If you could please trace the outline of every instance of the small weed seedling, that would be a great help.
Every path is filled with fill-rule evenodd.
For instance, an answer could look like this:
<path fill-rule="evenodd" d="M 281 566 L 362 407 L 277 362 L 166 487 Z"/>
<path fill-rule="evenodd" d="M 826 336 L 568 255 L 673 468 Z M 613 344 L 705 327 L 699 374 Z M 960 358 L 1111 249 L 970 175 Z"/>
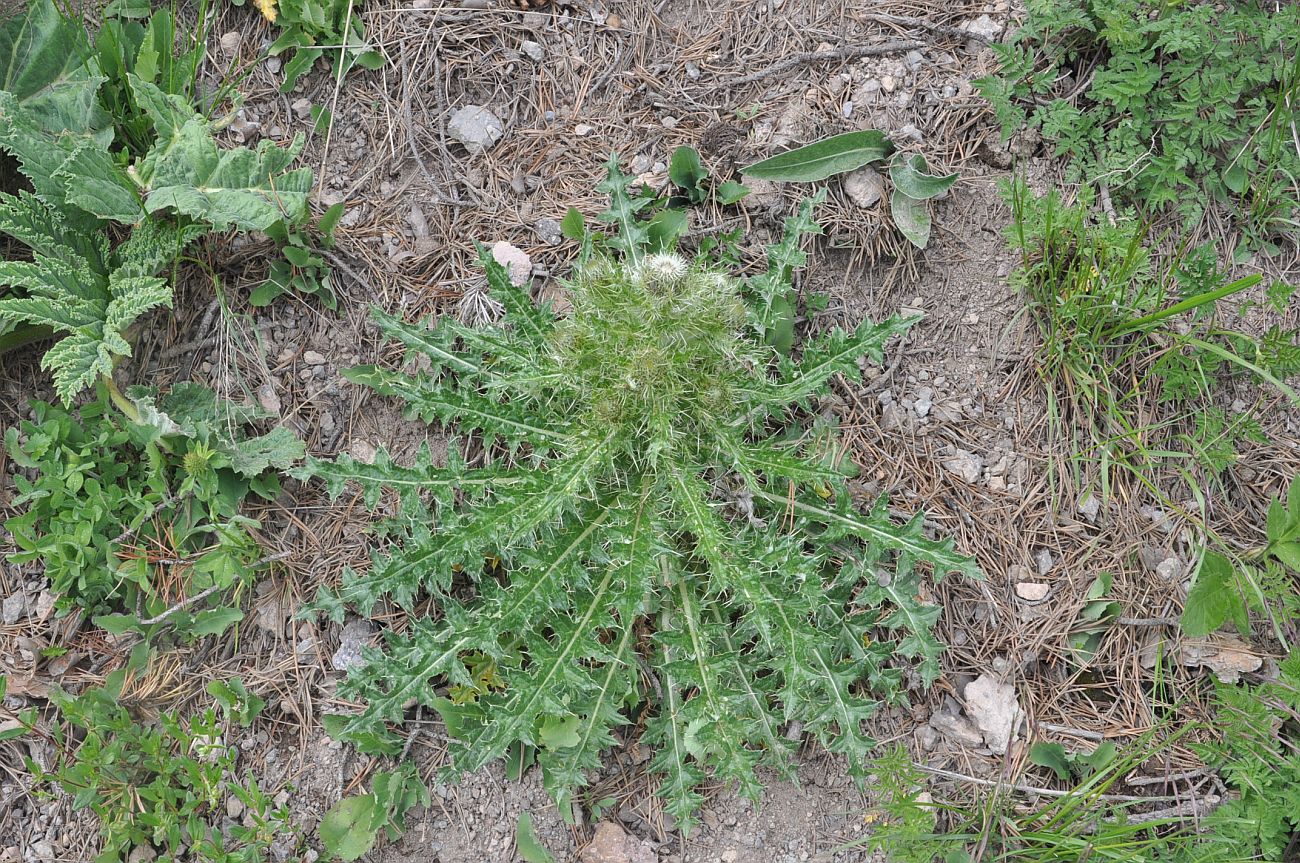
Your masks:
<path fill-rule="evenodd" d="M 372 463 L 311 461 L 305 473 L 323 478 L 332 496 L 355 483 L 371 507 L 391 488 L 400 497 L 399 539 L 364 572 L 346 572 L 340 587 L 320 593 L 316 607 L 341 622 L 350 606 L 367 616 L 384 600 L 410 610 L 436 599 L 437 618 L 415 618 L 341 685 L 340 694 L 367 702 L 363 713 L 341 720 L 340 736 L 371 752 L 397 754 L 402 744 L 388 724 L 400 722 L 411 701 L 440 712 L 452 737 L 448 777 L 479 768 L 522 745 L 534 750 L 546 785 L 564 814 L 620 728 L 640 728 L 668 811 L 690 831 L 710 774 L 756 798 L 761 764 L 788 772 L 796 745 L 783 730 L 791 722 L 846 759 L 854 776 L 863 777 L 872 746 L 863 725 L 882 701 L 901 702 L 909 681 L 926 684 L 938 677 L 941 647 L 930 631 L 941 610 L 933 601 L 922 572 L 978 574 L 972 561 L 923 533 L 921 518 L 894 524 L 882 502 L 865 514 L 852 505 L 842 469 L 814 439 L 777 437 L 838 373 L 857 378 L 862 356 L 880 362 L 885 344 L 915 321 L 897 318 L 807 338 L 797 356 L 782 355 L 764 342 L 794 269 L 804 262 L 799 239 L 818 230 L 807 200 L 768 254 L 768 271 L 743 283 L 708 259 L 647 250 L 653 210 L 611 158 L 601 189 L 611 201 L 598 220 L 614 229 L 606 236 L 586 230 L 578 216 L 566 220 L 581 249 L 570 283 L 571 317 L 537 307 L 490 256 L 482 256 L 493 297 L 507 309 L 503 325 L 477 330 L 445 317 L 432 329 L 375 310 L 374 319 L 426 369 L 410 374 L 366 365 L 347 377 L 407 402 L 418 416 L 481 437 L 490 460 L 472 468 L 454 454 L 439 468 L 427 450 L 405 468 L 381 452 Z"/>
<path fill-rule="evenodd" d="M 315 232 L 320 239 L 314 240 L 307 230 L 292 226 L 282 221 L 267 229 L 266 234 L 281 247 L 282 258 L 273 263 L 267 281 L 250 293 L 249 302 L 256 307 L 267 306 L 284 293 L 318 296 L 325 307 L 333 310 L 336 306 L 336 299 L 333 291 L 331 271 L 320 253 L 321 248 L 330 249 L 334 244 L 334 231 L 346 206 L 341 202 L 330 207 L 318 221 Z"/>
<path fill-rule="evenodd" d="M 711 178 L 708 171 L 704 168 L 697 150 L 688 146 L 677 147 L 672 155 L 668 168 L 669 178 L 679 193 L 671 199 L 668 206 L 697 205 L 708 199 L 711 194 L 719 205 L 733 205 L 750 194 L 750 190 L 734 180 L 727 180 L 719 184 Z"/>
<path fill-rule="evenodd" d="M 318 829 L 321 841 L 329 853 L 349 863 L 358 859 L 372 849 L 382 830 L 391 842 L 405 832 L 405 814 L 416 806 L 428 806 L 431 801 L 430 792 L 420 778 L 414 765 L 406 762 L 394 771 L 375 773 L 370 793 L 345 798 L 336 803 L 323 818 Z"/>

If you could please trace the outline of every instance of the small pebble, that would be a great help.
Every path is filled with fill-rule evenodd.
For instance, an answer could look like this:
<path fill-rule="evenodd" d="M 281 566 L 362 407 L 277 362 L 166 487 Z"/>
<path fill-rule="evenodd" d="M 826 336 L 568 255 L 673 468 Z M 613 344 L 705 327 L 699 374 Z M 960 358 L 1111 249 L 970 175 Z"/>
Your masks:
<path fill-rule="evenodd" d="M 1040 549 L 1034 553 L 1034 561 L 1039 575 L 1044 575 L 1051 571 L 1055 565 L 1055 561 L 1053 556 L 1048 549 Z"/>
<path fill-rule="evenodd" d="M 543 46 L 535 41 L 528 40 L 521 43 L 520 47 L 520 51 L 530 59 L 535 62 L 540 63 L 544 60 L 545 54 Z"/>
<path fill-rule="evenodd" d="M 1037 582 L 1020 582 L 1015 587 L 1015 592 L 1019 598 L 1028 602 L 1039 602 L 1046 598 L 1050 591 L 1049 585 Z"/>
<path fill-rule="evenodd" d="M 317 351 L 309 350 L 304 353 L 303 358 L 306 363 L 313 366 L 324 365 L 326 361 L 325 357 Z"/>
<path fill-rule="evenodd" d="M 233 55 L 237 54 L 242 42 L 242 34 L 237 31 L 232 31 L 224 34 L 220 40 L 220 46 L 223 52 L 229 55 Z"/>

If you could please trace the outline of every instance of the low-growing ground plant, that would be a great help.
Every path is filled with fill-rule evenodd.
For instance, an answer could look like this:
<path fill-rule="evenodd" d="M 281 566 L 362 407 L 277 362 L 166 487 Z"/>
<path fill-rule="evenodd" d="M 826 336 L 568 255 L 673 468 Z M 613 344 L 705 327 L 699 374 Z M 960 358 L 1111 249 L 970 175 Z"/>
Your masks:
<path fill-rule="evenodd" d="M 50 735 L 55 751 L 54 762 L 46 769 L 29 760 L 28 767 L 37 785 L 53 784 L 72 797 L 74 809 L 89 809 L 99 818 L 102 847 L 94 863 L 121 863 L 152 851 L 159 860 L 195 859 L 211 863 L 258 863 L 269 858 L 273 841 L 293 849 L 295 829 L 284 806 L 278 806 L 250 774 L 239 776 L 236 760 L 238 750 L 225 741 L 231 727 L 211 707 L 190 718 L 163 711 L 154 724 L 135 720 L 119 699 L 126 671 L 110 673 L 104 687 L 74 697 L 57 691 L 51 695 L 61 718 L 52 724 Z M 239 821 L 229 820 L 230 800 L 237 801 L 242 814 Z"/>
<path fill-rule="evenodd" d="M 1140 0 L 1040 0 L 1027 4 L 1027 20 L 1005 45 L 994 45 L 1002 70 L 976 83 L 996 111 L 1006 137 L 1027 123 L 1040 129 L 1058 155 L 1069 155 L 1070 181 L 1108 185 L 1118 202 L 1152 214 L 1166 207 L 1176 212 L 1189 224 L 1199 221 L 1214 202 L 1226 204 L 1253 245 L 1270 245 L 1295 236 L 1298 228 L 1300 153 L 1294 142 L 1294 118 L 1300 103 L 1300 6 L 1235 0 L 1225 3 L 1169 3 Z"/>
<path fill-rule="evenodd" d="M 15 563 L 41 562 L 61 610 L 76 607 L 101 615 L 95 621 L 118 632 L 165 623 L 193 636 L 218 633 L 243 617 L 237 609 L 222 606 L 231 592 L 247 584 L 257 569 L 263 553 L 250 532 L 258 523 L 239 514 L 240 503 L 251 493 L 273 498 L 279 488 L 277 473 L 301 459 L 304 445 L 283 427 L 263 435 L 247 434 L 241 428 L 264 414 L 218 401 L 209 390 L 185 383 L 162 398 L 142 389 L 129 389 L 126 397 L 139 422 L 131 422 L 111 407 L 103 385 L 97 398 L 75 410 L 34 402 L 35 419 L 7 431 L 2 445 L 20 471 L 13 476 L 17 492 L 11 504 L 20 512 L 4 522 L 18 550 L 8 558 Z"/>
<path fill-rule="evenodd" d="M 878 130 L 871 129 L 840 134 L 779 154 L 750 165 L 741 171 L 747 176 L 778 182 L 818 182 L 832 176 L 850 172 L 869 164 L 890 159 L 888 173 L 893 187 L 890 196 L 890 210 L 894 225 L 915 248 L 924 249 L 928 244 L 932 221 L 928 201 L 946 192 L 959 179 L 957 174 L 933 175 L 925 157 L 918 153 L 907 154 L 895 152 L 894 145 Z"/>
<path fill-rule="evenodd" d="M 371 752 L 396 754 L 402 747 L 392 728 L 414 704 L 439 711 L 452 736 L 448 776 L 474 770 L 520 746 L 534 750 L 547 787 L 564 812 L 621 727 L 655 750 L 649 765 L 669 812 L 689 831 L 711 776 L 757 797 L 760 765 L 790 771 L 795 727 L 845 757 L 854 776 L 863 777 L 873 745 L 863 726 L 881 703 L 903 702 L 910 684 L 928 684 L 938 676 L 941 647 L 930 631 L 939 613 L 924 575 L 978 575 L 974 562 L 924 533 L 920 516 L 903 525 L 890 520 L 883 499 L 863 513 L 851 498 L 837 450 L 786 432 L 840 374 L 856 381 L 862 357 L 879 363 L 884 346 L 916 321 L 897 318 L 809 336 L 796 356 L 784 356 L 765 343 L 779 300 L 805 257 L 799 240 L 819 231 L 807 200 L 768 254 L 767 272 L 743 282 L 707 258 L 647 252 L 650 209 L 612 158 L 600 189 L 611 197 L 603 235 L 567 220 L 582 249 L 568 286 L 573 312 L 565 318 L 535 304 L 488 255 L 482 256 L 493 296 L 507 311 L 502 325 L 476 330 L 445 317 L 430 329 L 376 310 L 373 319 L 425 369 L 407 373 L 367 365 L 346 372 L 350 379 L 407 402 L 412 414 L 482 441 L 486 460 L 470 465 L 452 448 L 447 466 L 436 466 L 427 449 L 408 467 L 380 452 L 373 463 L 312 461 L 305 473 L 323 478 L 332 496 L 353 483 L 372 507 L 391 492 L 402 510 L 390 527 L 400 537 L 363 572 L 348 571 L 337 589 L 322 590 L 315 607 L 341 622 L 351 608 L 366 616 L 387 601 L 411 612 L 435 599 L 436 617 L 415 617 L 352 672 L 339 693 L 365 702 L 364 712 L 339 723 L 340 736 Z"/>
<path fill-rule="evenodd" d="M 321 841 L 329 853 L 349 863 L 358 859 L 371 850 L 382 831 L 393 841 L 405 831 L 405 816 L 413 807 L 430 805 L 430 792 L 420 778 L 414 762 L 406 762 L 391 772 L 378 772 L 371 781 L 371 792 L 343 798 L 326 813 L 319 827 Z"/>
<path fill-rule="evenodd" d="M 1214 396 L 1227 374 L 1247 374 L 1300 405 L 1300 397 L 1284 380 L 1300 368 L 1300 352 L 1293 332 L 1273 331 L 1260 340 L 1218 324 L 1217 303 L 1259 283 L 1259 275 L 1230 280 L 1223 274 L 1212 247 L 1185 249 L 1163 262 L 1152 259 L 1143 225 L 1131 220 L 1110 221 L 1081 202 L 1066 205 L 1056 190 L 1038 198 L 1019 180 L 1005 189 L 1014 217 L 1007 234 L 1012 247 L 1022 255 L 1022 265 L 1012 274 L 1013 284 L 1022 291 L 1041 338 L 1036 358 L 1057 433 L 1073 435 L 1072 448 L 1078 461 L 1096 463 L 1101 496 L 1106 497 L 1115 471 L 1126 471 L 1138 484 L 1149 485 L 1147 469 L 1164 457 L 1181 454 L 1213 477 L 1236 461 L 1237 445 L 1263 433 L 1250 416 L 1230 417 L 1215 406 Z"/>

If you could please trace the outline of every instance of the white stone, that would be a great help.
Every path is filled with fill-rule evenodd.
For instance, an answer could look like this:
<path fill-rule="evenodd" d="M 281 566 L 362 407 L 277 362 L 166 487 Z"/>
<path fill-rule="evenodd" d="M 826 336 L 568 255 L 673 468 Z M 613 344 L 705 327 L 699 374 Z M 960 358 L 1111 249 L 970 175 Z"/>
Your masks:
<path fill-rule="evenodd" d="M 1087 492 L 1080 500 L 1076 508 L 1078 513 L 1082 515 L 1089 523 L 1095 524 L 1100 511 L 1100 501 L 1093 493 Z"/>
<path fill-rule="evenodd" d="M 345 671 L 360 665 L 364 662 L 361 651 L 374 635 L 375 628 L 369 620 L 359 618 L 348 622 L 343 628 L 340 638 L 340 646 L 331 658 L 332 667 L 339 671 Z"/>
<path fill-rule="evenodd" d="M 1015 585 L 1015 591 L 1018 597 L 1029 602 L 1039 602 L 1046 598 L 1050 592 L 1050 586 L 1044 583 L 1036 582 L 1021 582 Z"/>
<path fill-rule="evenodd" d="M 448 120 L 447 130 L 450 135 L 472 153 L 483 152 L 495 145 L 504 134 L 504 124 L 498 117 L 485 107 L 474 105 L 469 105 L 456 110 Z"/>
<path fill-rule="evenodd" d="M 977 18 L 959 25 L 960 29 L 989 41 L 993 40 L 1003 31 L 1003 25 L 995 21 L 986 13 Z"/>
<path fill-rule="evenodd" d="M 377 450 L 375 446 L 367 441 L 360 439 L 354 439 L 349 446 L 349 454 L 357 461 L 367 464 L 372 464 L 377 456 Z"/>
<path fill-rule="evenodd" d="M 1159 562 L 1156 567 L 1155 570 L 1157 576 L 1167 582 L 1172 583 L 1181 577 L 1183 567 L 1180 560 L 1175 557 L 1169 557 Z"/>
<path fill-rule="evenodd" d="M 980 478 L 983 467 L 983 459 L 979 456 L 968 451 L 958 449 L 950 456 L 944 459 L 942 463 L 944 468 L 967 483 L 976 483 Z"/>
<path fill-rule="evenodd" d="M 520 48 L 521 52 L 534 62 L 540 63 L 543 61 L 545 54 L 543 46 L 535 41 L 527 40 L 520 44 Z"/>
<path fill-rule="evenodd" d="M 1044 575 L 1051 571 L 1055 565 L 1055 561 L 1051 553 L 1046 549 L 1040 549 L 1034 553 L 1034 559 L 1037 569 L 1039 575 Z"/>
<path fill-rule="evenodd" d="M 1013 686 L 1003 682 L 988 674 L 983 674 L 967 685 L 964 693 L 966 713 L 980 730 L 987 746 L 996 754 L 1005 754 L 1023 715 Z"/>
<path fill-rule="evenodd" d="M 27 613 L 27 595 L 21 588 L 4 598 L 0 606 L 0 622 L 7 626 L 16 625 Z"/>
<path fill-rule="evenodd" d="M 845 193 L 856 206 L 864 209 L 873 207 L 884 195 L 884 182 L 879 173 L 869 167 L 864 167 L 852 172 L 844 177 L 842 184 Z"/>
<path fill-rule="evenodd" d="M 524 285 L 530 279 L 532 271 L 532 262 L 530 256 L 522 250 L 501 240 L 495 244 L 491 251 L 496 262 L 506 269 L 512 282 L 516 287 Z"/>

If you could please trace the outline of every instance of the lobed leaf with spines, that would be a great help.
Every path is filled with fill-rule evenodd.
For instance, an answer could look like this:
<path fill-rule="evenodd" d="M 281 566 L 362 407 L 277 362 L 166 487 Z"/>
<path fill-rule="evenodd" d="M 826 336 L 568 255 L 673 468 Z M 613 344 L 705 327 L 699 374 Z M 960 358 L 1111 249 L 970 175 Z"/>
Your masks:
<path fill-rule="evenodd" d="M 795 748 L 785 726 L 797 721 L 862 776 L 872 745 L 864 726 L 879 703 L 905 700 L 904 673 L 929 681 L 937 668 L 938 644 L 929 633 L 940 609 L 925 602 L 920 567 L 977 577 L 975 565 L 947 543 L 926 537 L 920 518 L 899 525 L 881 507 L 858 511 L 824 436 L 793 445 L 769 439 L 774 421 L 824 391 L 832 374 L 855 378 L 861 356 L 880 361 L 885 343 L 914 322 L 903 318 L 813 338 L 792 361 L 764 343 L 767 298 L 789 290 L 791 270 L 803 262 L 798 240 L 815 229 L 808 204 L 769 253 L 770 272 L 747 291 L 711 262 L 652 251 L 643 219 L 646 199 L 629 195 L 630 180 L 612 162 L 604 185 L 612 203 L 601 219 L 619 230 L 582 261 L 569 280 L 572 314 L 556 319 L 485 258 L 491 290 L 507 311 L 501 325 L 480 331 L 446 319 L 431 327 L 376 313 L 378 326 L 424 363 L 421 372 L 367 367 L 349 374 L 431 421 L 512 446 L 511 455 L 479 469 L 455 460 L 439 468 L 425 449 L 408 468 L 383 453 L 367 466 L 349 458 L 308 462 L 333 496 L 354 484 L 372 509 L 389 489 L 401 506 L 399 541 L 375 556 L 367 573 L 346 573 L 340 589 L 323 591 L 316 606 L 340 620 L 350 606 L 366 614 L 386 599 L 408 609 L 430 597 L 442 616 L 418 621 L 352 673 L 340 692 L 367 705 L 347 721 L 344 736 L 379 752 L 395 742 L 390 728 L 413 702 L 440 711 L 452 737 L 449 775 L 479 768 L 522 744 L 537 748 L 547 790 L 567 808 L 606 748 L 626 741 L 637 704 L 666 807 L 686 830 L 693 823 L 709 776 L 758 797 L 758 766 L 789 772 Z M 490 661 L 501 687 L 474 687 L 468 664 Z M 573 734 L 547 734 L 559 722 Z"/>
<path fill-rule="evenodd" d="M 821 234 L 822 230 L 812 217 L 814 208 L 825 200 L 826 190 L 820 189 L 813 197 L 803 201 L 795 215 L 785 220 L 785 229 L 781 240 L 768 246 L 766 251 L 768 266 L 767 271 L 747 281 L 751 295 L 750 312 L 753 325 L 760 340 L 766 340 L 779 323 L 778 319 L 789 312 L 787 295 L 791 292 L 793 271 L 805 264 L 806 254 L 800 249 L 804 236 Z"/>

